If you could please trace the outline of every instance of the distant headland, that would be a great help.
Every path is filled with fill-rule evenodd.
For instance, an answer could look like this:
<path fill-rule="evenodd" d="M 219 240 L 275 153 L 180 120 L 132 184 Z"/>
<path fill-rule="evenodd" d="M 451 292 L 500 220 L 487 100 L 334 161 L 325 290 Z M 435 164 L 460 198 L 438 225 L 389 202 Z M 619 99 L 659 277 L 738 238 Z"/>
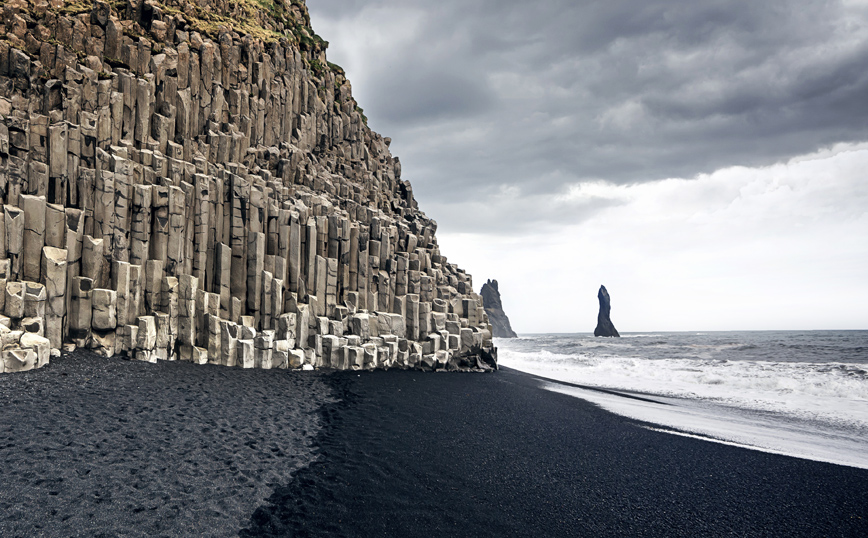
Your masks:
<path fill-rule="evenodd" d="M 483 286 L 480 293 L 483 299 L 484 308 L 493 330 L 493 336 L 501 338 L 516 338 L 517 334 L 513 331 L 508 317 L 503 309 L 502 303 L 497 280 L 488 280 Z"/>

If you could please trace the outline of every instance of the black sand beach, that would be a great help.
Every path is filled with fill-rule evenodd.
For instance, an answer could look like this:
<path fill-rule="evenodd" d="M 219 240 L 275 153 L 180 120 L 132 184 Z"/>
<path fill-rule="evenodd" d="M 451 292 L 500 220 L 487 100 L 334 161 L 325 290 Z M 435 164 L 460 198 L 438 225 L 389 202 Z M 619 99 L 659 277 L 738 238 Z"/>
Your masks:
<path fill-rule="evenodd" d="M 541 389 L 535 378 L 505 369 L 493 374 L 428 374 L 407 371 L 336 373 L 241 370 L 179 363 L 145 364 L 78 354 L 56 360 L 42 371 L 0 377 L 0 477 L 0 536 L 191 536 L 396 536 L 868 536 L 868 471 L 763 453 L 655 432 L 582 401 Z"/>
<path fill-rule="evenodd" d="M 76 352 L 34 372 L 0 375 L 0 536 L 235 536 L 249 521 L 251 513 L 272 493 L 274 486 L 288 483 L 293 472 L 314 459 L 312 444 L 321 422 L 318 410 L 332 392 L 320 375 L 300 375 L 287 371 L 244 370 L 179 362 L 153 364 L 119 359 L 105 359 L 88 352 Z"/>

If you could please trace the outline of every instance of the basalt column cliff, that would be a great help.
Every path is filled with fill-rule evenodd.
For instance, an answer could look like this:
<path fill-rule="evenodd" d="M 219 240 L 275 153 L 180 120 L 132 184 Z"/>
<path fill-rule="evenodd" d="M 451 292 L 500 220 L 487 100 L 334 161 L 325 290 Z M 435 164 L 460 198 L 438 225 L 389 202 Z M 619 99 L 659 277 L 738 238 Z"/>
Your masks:
<path fill-rule="evenodd" d="M 400 162 L 389 154 L 389 139 L 370 131 L 341 68 L 326 61 L 326 42 L 313 33 L 303 0 L 118 1 L 7 0 L 0 6 L 3 26 L 0 38 L 0 303 L 1 372 L 21 371 L 46 364 L 52 351 L 78 346 L 148 361 L 176 359 L 233 366 L 271 368 L 364 368 L 489 369 L 497 366 L 490 326 L 470 276 L 441 256 L 435 236 L 436 224 L 418 209 L 410 184 L 402 180 Z"/>

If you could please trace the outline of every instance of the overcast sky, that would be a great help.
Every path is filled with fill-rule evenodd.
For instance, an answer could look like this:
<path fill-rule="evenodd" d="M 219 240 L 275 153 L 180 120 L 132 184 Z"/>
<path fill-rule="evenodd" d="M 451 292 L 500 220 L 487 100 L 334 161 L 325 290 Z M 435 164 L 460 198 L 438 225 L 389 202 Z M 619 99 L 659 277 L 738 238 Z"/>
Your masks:
<path fill-rule="evenodd" d="M 477 291 L 488 277 L 499 281 L 505 309 L 518 333 L 593 331 L 596 320 L 598 286 L 605 283 L 612 297 L 612 319 L 620 331 L 868 328 L 868 0 L 659 1 L 491 0 L 307 0 L 315 31 L 329 41 L 328 59 L 344 67 L 373 129 L 394 139 L 390 150 L 402 160 L 404 179 L 410 179 L 421 208 L 438 222 L 442 252 L 473 275 Z"/>

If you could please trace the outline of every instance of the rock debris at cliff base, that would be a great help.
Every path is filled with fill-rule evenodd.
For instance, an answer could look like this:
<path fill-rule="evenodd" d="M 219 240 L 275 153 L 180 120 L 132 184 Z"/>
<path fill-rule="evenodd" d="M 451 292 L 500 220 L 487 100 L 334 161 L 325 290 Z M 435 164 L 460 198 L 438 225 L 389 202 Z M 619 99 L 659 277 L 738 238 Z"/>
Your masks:
<path fill-rule="evenodd" d="M 3 346 L 0 373 L 40 367 L 64 346 L 86 347 L 106 356 L 122 354 L 144 361 L 173 360 L 262 368 L 360 368 L 491 369 L 497 365 L 481 297 L 473 292 L 471 277 L 441 255 L 435 235 L 436 223 L 418 209 L 409 182 L 401 180 L 401 162 L 389 154 L 389 140 L 369 130 L 341 69 L 326 61 L 325 43 L 312 32 L 304 2 L 277 2 L 270 13 L 243 1 L 83 3 L 12 0 L 1 6 L 5 35 L 0 38 L 0 280 L 0 336 Z"/>

